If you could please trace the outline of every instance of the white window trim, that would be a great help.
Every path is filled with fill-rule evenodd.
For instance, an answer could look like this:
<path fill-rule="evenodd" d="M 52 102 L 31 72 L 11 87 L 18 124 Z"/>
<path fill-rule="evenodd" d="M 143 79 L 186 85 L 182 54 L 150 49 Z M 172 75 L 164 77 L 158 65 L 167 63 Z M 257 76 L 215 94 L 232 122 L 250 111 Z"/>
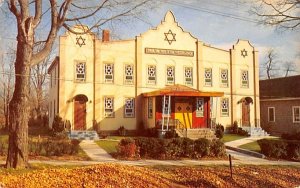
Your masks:
<path fill-rule="evenodd" d="M 276 115 L 275 111 L 275 107 L 268 107 L 268 122 L 276 122 L 274 121 L 276 120 L 275 113 Z M 270 120 L 270 113 L 269 109 L 273 109 L 273 113 L 274 119 L 273 121 Z"/>
<path fill-rule="evenodd" d="M 213 69 L 208 67 L 209 68 L 204 68 L 204 86 L 208 87 L 212 87 L 213 85 Z M 206 80 L 205 73 L 207 69 L 210 69 L 211 73 L 211 75 L 210 82 L 206 82 Z"/>
<path fill-rule="evenodd" d="M 126 63 L 124 66 L 124 72 L 123 70 L 124 76 L 124 84 L 127 85 L 133 85 L 134 84 L 135 74 L 135 69 L 134 64 Z M 126 74 L 126 66 L 131 66 L 133 70 L 132 80 L 126 79 L 127 75 Z"/>
<path fill-rule="evenodd" d="M 115 117 L 115 113 L 114 109 L 115 103 L 114 105 L 115 101 L 115 100 L 113 96 L 105 96 L 103 97 L 103 101 L 104 107 L 103 105 L 104 109 L 104 117 L 107 118 L 114 118 Z M 113 102 L 112 106 L 112 110 L 111 115 L 108 115 L 105 110 L 106 110 L 106 103 L 105 102 L 106 98 L 112 98 L 112 102 Z"/>
<path fill-rule="evenodd" d="M 86 62 L 85 61 L 81 61 L 77 60 L 76 62 L 75 60 L 75 82 L 85 82 L 86 78 L 87 69 Z M 84 65 L 84 74 L 83 72 L 84 77 L 82 78 L 78 78 L 79 73 L 78 75 L 77 73 L 77 69 L 76 71 L 77 67 L 77 63 L 78 65 L 79 63 L 83 63 Z M 55 81 L 55 77 L 54 80 L 52 81 Z"/>
<path fill-rule="evenodd" d="M 104 83 L 113 84 L 114 82 L 114 77 L 115 69 L 114 71 L 115 68 L 114 63 L 110 62 L 104 62 L 103 67 L 104 82 Z M 113 78 L 109 79 L 106 78 L 107 74 L 105 72 L 105 66 L 108 65 L 112 65 L 112 77 Z"/>
<path fill-rule="evenodd" d="M 249 71 L 247 70 L 241 70 L 240 75 L 241 84 L 241 88 L 249 88 Z M 244 73 L 242 72 L 247 72 L 247 85 L 245 84 L 243 84 L 242 76 L 244 76 L 242 74 Z"/>
<path fill-rule="evenodd" d="M 294 109 L 298 108 L 300 113 L 300 106 L 292 106 L 292 113 L 293 113 L 293 123 L 300 123 L 300 117 L 299 117 L 299 121 L 295 121 L 295 113 L 294 113 Z M 300 115 L 299 116 L 300 116 Z"/>
<path fill-rule="evenodd" d="M 147 75 L 147 84 L 152 85 L 156 85 L 157 75 L 157 66 L 152 64 L 149 64 L 147 67 L 147 73 L 146 71 Z M 149 68 L 150 66 L 154 66 L 155 68 L 155 79 L 153 80 L 149 80 Z"/>
<path fill-rule="evenodd" d="M 221 102 L 220 106 L 221 104 L 220 109 L 221 113 L 221 117 L 229 117 L 230 106 L 229 105 L 229 98 L 223 98 L 222 97 Z M 223 110 L 222 105 L 223 100 L 227 100 L 227 113 L 226 114 L 222 112 L 222 108 Z"/>
<path fill-rule="evenodd" d="M 223 87 L 227 87 L 225 88 L 229 87 L 229 73 L 228 69 L 225 69 L 221 68 L 220 71 L 220 86 Z M 222 71 L 227 71 L 227 79 L 225 80 L 226 79 L 222 79 Z M 226 81 L 226 83 L 223 83 L 223 81 Z"/>
<path fill-rule="evenodd" d="M 193 86 L 193 78 L 194 74 L 193 71 L 194 71 L 192 66 L 184 66 L 184 71 L 183 69 L 184 73 L 184 85 L 191 86 Z M 191 68 L 191 73 L 192 73 L 191 77 L 191 81 L 189 82 L 186 81 L 187 77 L 186 78 L 185 72 L 186 68 Z"/>
<path fill-rule="evenodd" d="M 175 83 L 175 66 L 171 65 L 167 65 L 166 68 L 165 72 L 166 74 L 165 79 L 166 77 L 166 85 L 174 85 Z M 169 67 L 172 67 L 173 69 L 173 81 L 172 82 L 168 81 L 168 73 L 167 75 L 168 72 L 167 71 Z"/>
<path fill-rule="evenodd" d="M 135 99 L 132 97 L 127 97 L 126 99 L 125 97 L 124 104 L 124 118 L 134 118 L 135 116 Z M 127 110 L 126 105 L 126 101 L 128 100 L 132 100 L 133 102 L 133 104 L 132 113 L 126 113 L 126 108 Z"/>

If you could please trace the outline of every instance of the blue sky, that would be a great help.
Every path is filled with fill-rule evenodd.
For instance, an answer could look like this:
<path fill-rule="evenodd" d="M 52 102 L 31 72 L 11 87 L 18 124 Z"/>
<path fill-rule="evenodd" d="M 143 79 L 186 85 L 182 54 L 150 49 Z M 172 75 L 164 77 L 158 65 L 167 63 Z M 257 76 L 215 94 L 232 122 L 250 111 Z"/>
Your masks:
<path fill-rule="evenodd" d="M 211 45 L 225 49 L 229 49 L 239 39 L 245 39 L 250 41 L 259 52 L 260 62 L 261 64 L 266 61 L 264 57 L 268 48 L 274 48 L 277 55 L 277 69 L 283 69 L 282 64 L 287 61 L 293 61 L 297 67 L 297 71 L 292 74 L 300 74 L 300 34 L 299 30 L 289 31 L 280 31 L 268 26 L 263 26 L 253 22 L 257 18 L 253 15 L 249 15 L 249 11 L 252 0 L 186 0 L 182 1 L 172 0 L 164 1 L 160 3 L 158 7 L 151 11 L 147 11 L 146 19 L 150 24 L 136 20 L 122 24 L 115 25 L 112 35 L 117 36 L 121 39 L 130 39 L 146 31 L 152 27 L 156 27 L 163 19 L 165 14 L 169 9 L 173 12 L 179 24 L 184 30 L 189 32 L 200 40 Z M 0 24 L 4 26 L 0 31 L 0 44 L 2 49 L 14 41 L 16 34 L 15 27 L 0 11 Z M 284 75 L 279 71 L 278 76 Z M 238 19 L 229 18 L 233 16 Z M 2 8 L 7 6 L 3 4 Z"/>
<path fill-rule="evenodd" d="M 277 61 L 277 69 L 283 69 L 282 66 L 286 61 L 293 61 L 297 67 L 296 71 L 291 74 L 300 74 L 300 35 L 299 30 L 289 31 L 281 31 L 273 27 L 261 25 L 252 22 L 257 18 L 249 13 L 251 3 L 243 2 L 235 0 L 216 0 L 212 1 L 208 0 L 186 0 L 184 1 L 168 1 L 172 3 L 162 3 L 162 6 L 154 11 L 148 13 L 148 21 L 154 26 L 158 25 L 164 17 L 165 13 L 169 10 L 173 12 L 180 26 L 182 26 L 185 31 L 191 32 L 193 36 L 204 42 L 220 48 L 227 49 L 232 48 L 232 45 L 235 44 L 238 39 L 245 39 L 251 42 L 259 52 L 260 62 L 261 64 L 266 61 L 265 56 L 266 52 L 269 48 L 273 48 L 277 54 L 276 63 Z M 122 38 L 130 38 L 146 31 L 150 26 L 144 23 L 137 23 L 123 28 Z M 251 21 L 241 20 L 209 13 L 206 11 L 228 15 L 235 15 L 239 18 Z M 283 70 L 279 70 L 278 76 L 283 76 Z"/>

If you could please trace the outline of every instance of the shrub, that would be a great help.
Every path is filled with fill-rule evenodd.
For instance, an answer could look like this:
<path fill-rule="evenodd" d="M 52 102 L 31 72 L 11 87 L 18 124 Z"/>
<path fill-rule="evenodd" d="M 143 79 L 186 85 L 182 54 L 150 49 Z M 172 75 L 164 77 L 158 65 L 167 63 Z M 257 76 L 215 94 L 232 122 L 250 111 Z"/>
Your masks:
<path fill-rule="evenodd" d="M 165 152 L 166 157 L 170 159 L 175 159 L 185 157 L 192 157 L 194 153 L 194 141 L 188 138 L 173 138 L 175 139 L 170 139 L 164 140 Z"/>
<path fill-rule="evenodd" d="M 120 126 L 118 130 L 119 137 L 120 136 L 125 136 L 126 134 L 126 130 L 124 126 Z"/>
<path fill-rule="evenodd" d="M 237 121 L 234 121 L 234 124 L 232 126 L 232 132 L 233 134 L 237 134 L 238 132 L 238 125 Z"/>
<path fill-rule="evenodd" d="M 274 140 L 262 139 L 257 141 L 261 149 L 261 152 L 265 155 L 269 157 L 281 158 L 285 158 L 288 156 L 287 149 L 288 144 L 286 141 L 282 140 Z"/>
<path fill-rule="evenodd" d="M 146 157 L 155 158 L 160 158 L 164 156 L 162 155 L 165 155 L 164 141 L 163 139 L 154 138 L 140 137 L 138 138 L 136 138 L 135 141 L 136 144 L 139 148 L 140 156 L 143 157 L 148 158 Z"/>
<path fill-rule="evenodd" d="M 300 160 L 300 141 L 288 141 L 287 151 L 287 155 L 289 159 L 291 159 Z"/>
<path fill-rule="evenodd" d="M 223 138 L 224 132 L 224 126 L 220 125 L 222 124 L 217 124 L 215 133 L 216 137 L 220 139 Z"/>
<path fill-rule="evenodd" d="M 169 139 L 172 138 L 177 138 L 178 136 L 178 135 L 174 129 L 170 129 L 172 130 L 168 130 L 165 134 L 165 138 Z"/>
<path fill-rule="evenodd" d="M 37 139 L 39 140 L 29 140 L 29 153 L 30 155 L 39 156 L 57 156 L 68 155 L 77 154 L 79 150 L 79 145 L 80 141 L 78 140 L 54 140 L 50 139 L 46 140 L 41 140 Z"/>
<path fill-rule="evenodd" d="M 60 133 L 58 132 L 63 132 L 64 130 L 64 123 L 61 117 L 57 115 L 56 117 L 55 115 L 52 125 L 52 130 L 53 134 Z"/>
<path fill-rule="evenodd" d="M 238 127 L 238 135 L 245 136 L 249 136 L 248 132 L 244 130 L 240 127 L 239 129 Z"/>
<path fill-rule="evenodd" d="M 122 139 L 118 145 L 117 148 L 118 155 L 126 158 L 132 158 L 139 157 L 139 152 L 138 148 L 135 143 L 135 140 L 134 140 L 130 138 L 125 138 L 127 139 Z"/>
<path fill-rule="evenodd" d="M 225 156 L 226 154 L 225 146 L 223 142 L 219 140 L 214 140 L 211 142 L 210 151 L 210 156 L 216 157 Z"/>
<path fill-rule="evenodd" d="M 207 139 L 203 138 L 200 138 L 194 141 L 194 148 L 195 154 L 196 156 L 194 157 L 199 158 L 206 156 L 210 155 L 209 154 L 211 141 Z"/>
<path fill-rule="evenodd" d="M 295 132 L 297 133 L 288 134 L 290 133 L 285 133 L 281 135 L 281 138 L 288 140 L 300 140 L 300 132 Z"/>
<path fill-rule="evenodd" d="M 145 136 L 148 137 L 158 137 L 158 132 L 156 128 L 148 128 L 150 129 L 146 129 L 145 132 Z"/>

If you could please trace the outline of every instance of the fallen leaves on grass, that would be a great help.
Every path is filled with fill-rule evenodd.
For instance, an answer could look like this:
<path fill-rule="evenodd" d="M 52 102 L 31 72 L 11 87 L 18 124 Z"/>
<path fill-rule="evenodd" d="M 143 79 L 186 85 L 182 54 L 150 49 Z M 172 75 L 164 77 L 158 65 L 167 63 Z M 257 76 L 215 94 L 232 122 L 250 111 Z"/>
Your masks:
<path fill-rule="evenodd" d="M 5 187 L 32 187 L 36 188 L 43 187 L 117 187 L 193 187 L 295 187 L 300 185 L 300 167 L 245 166 L 234 167 L 233 178 L 230 177 L 230 172 L 227 166 L 218 166 L 208 167 L 204 166 L 190 167 L 174 167 L 170 166 L 148 167 L 142 167 L 111 164 L 101 164 L 87 167 L 80 167 L 68 169 L 66 168 L 46 168 L 23 173 L 15 173 L 8 171 L 0 174 L 0 186 Z"/>

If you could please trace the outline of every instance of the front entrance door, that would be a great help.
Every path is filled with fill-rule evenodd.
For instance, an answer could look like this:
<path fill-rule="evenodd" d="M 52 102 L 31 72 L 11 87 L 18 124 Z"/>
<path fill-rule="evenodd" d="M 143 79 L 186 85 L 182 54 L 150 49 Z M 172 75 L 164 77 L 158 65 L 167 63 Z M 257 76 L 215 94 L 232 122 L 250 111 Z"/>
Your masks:
<path fill-rule="evenodd" d="M 250 126 L 250 104 L 245 101 L 243 101 L 242 104 L 242 126 Z"/>
<path fill-rule="evenodd" d="M 190 129 L 192 126 L 192 105 L 191 105 L 188 103 L 175 103 L 175 119 L 179 120 L 185 127 Z"/>
<path fill-rule="evenodd" d="M 74 130 L 85 130 L 86 128 L 86 100 L 85 100 L 81 97 L 75 97 L 74 104 Z"/>

